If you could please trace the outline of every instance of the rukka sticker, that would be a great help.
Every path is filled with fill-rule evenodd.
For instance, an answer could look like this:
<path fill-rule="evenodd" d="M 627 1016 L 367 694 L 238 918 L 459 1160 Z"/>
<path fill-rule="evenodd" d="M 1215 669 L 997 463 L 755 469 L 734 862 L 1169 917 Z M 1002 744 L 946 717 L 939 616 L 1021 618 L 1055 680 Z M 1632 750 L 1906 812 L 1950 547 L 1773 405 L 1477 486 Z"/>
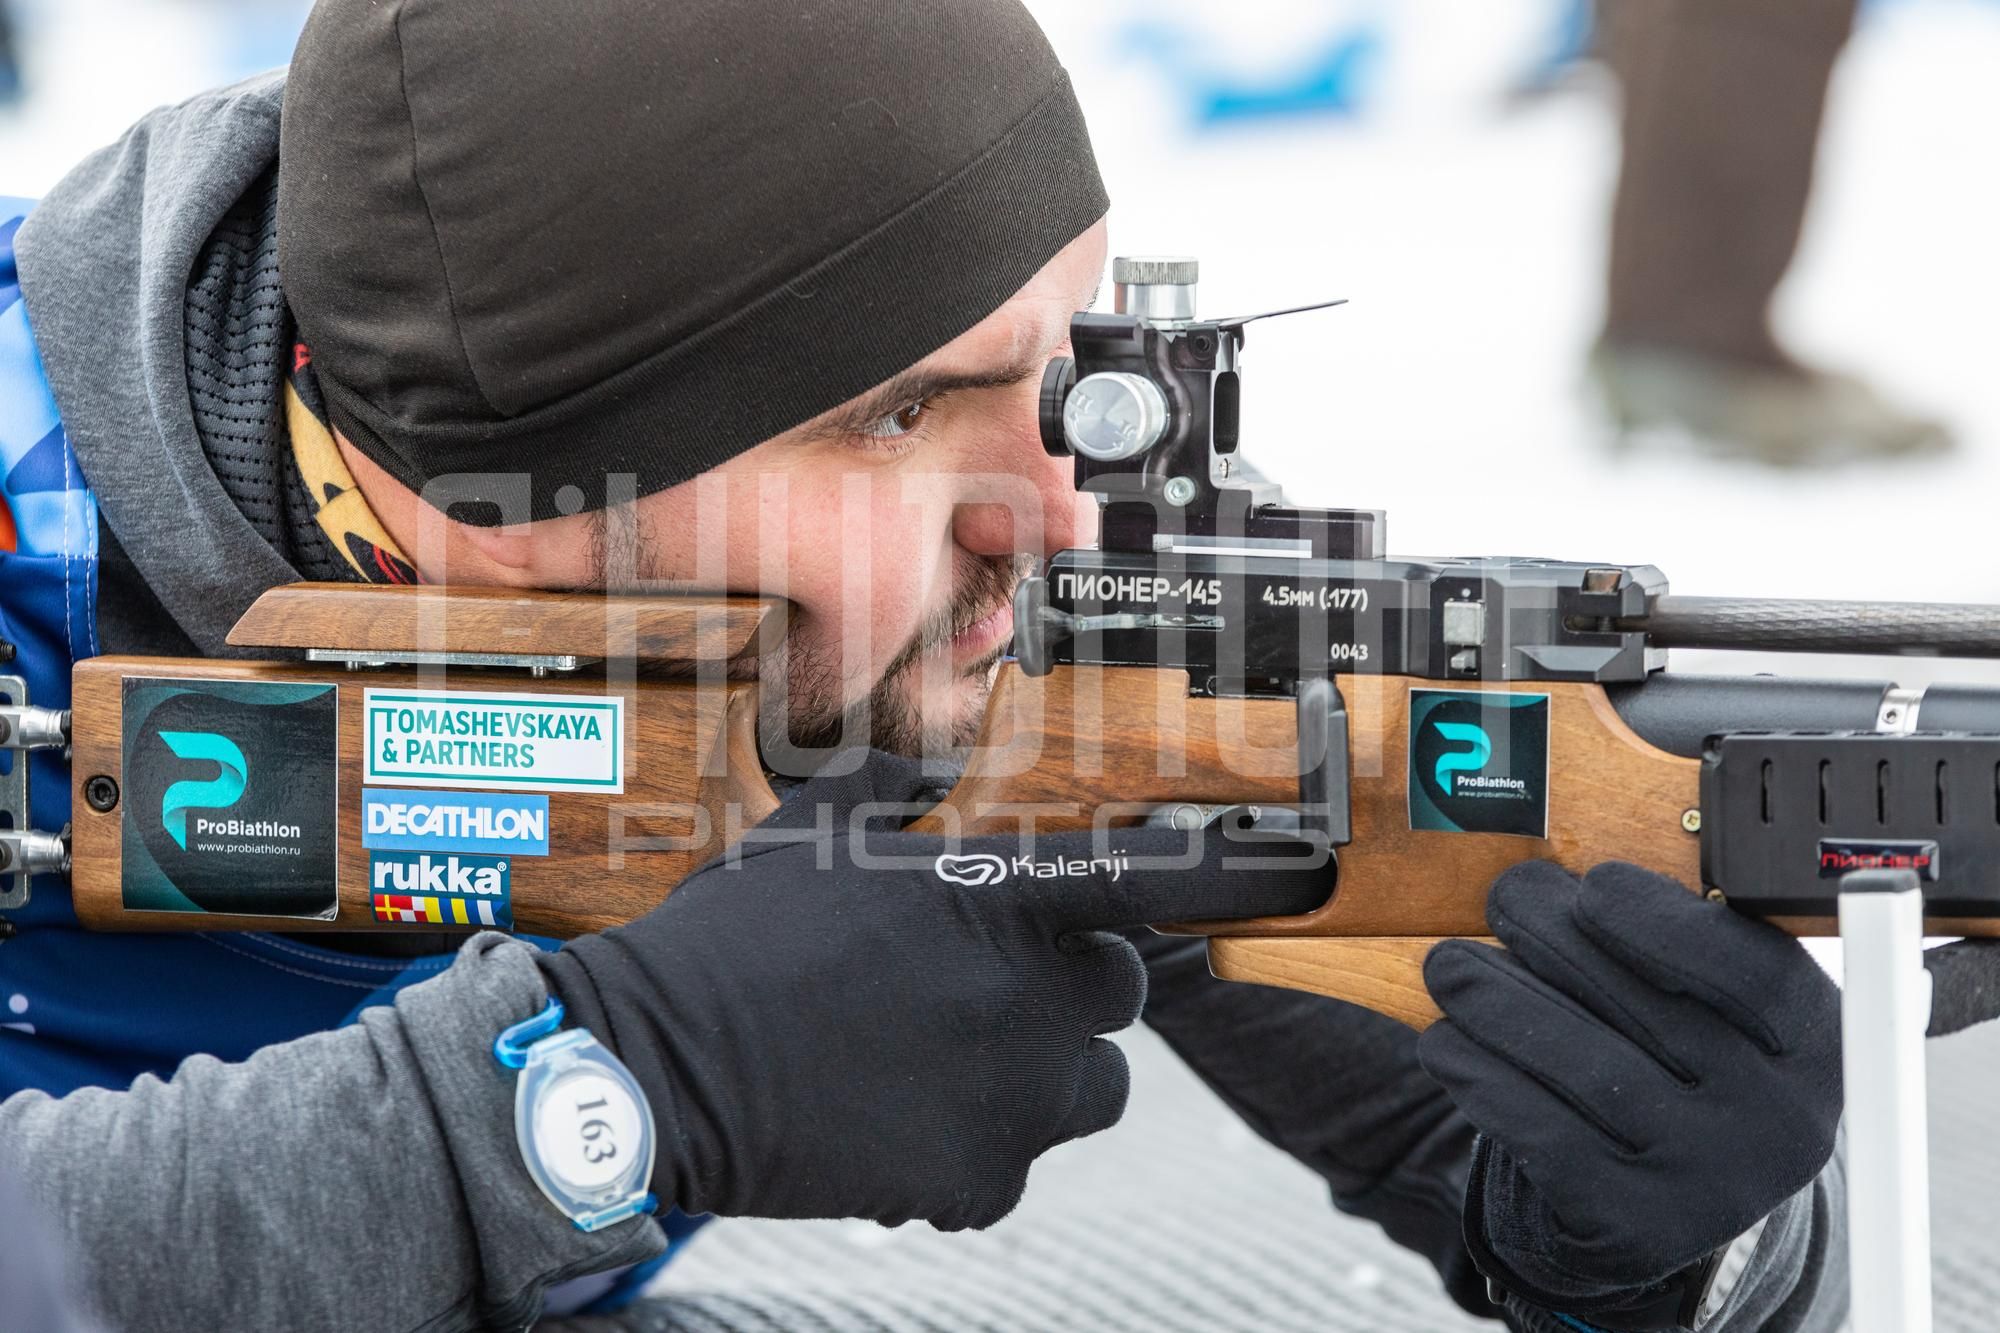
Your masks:
<path fill-rule="evenodd" d="M 505 930 L 512 929 L 509 859 L 505 858 L 442 852 L 376 852 L 370 853 L 370 898 L 376 920 L 387 922 L 491 927 Z"/>

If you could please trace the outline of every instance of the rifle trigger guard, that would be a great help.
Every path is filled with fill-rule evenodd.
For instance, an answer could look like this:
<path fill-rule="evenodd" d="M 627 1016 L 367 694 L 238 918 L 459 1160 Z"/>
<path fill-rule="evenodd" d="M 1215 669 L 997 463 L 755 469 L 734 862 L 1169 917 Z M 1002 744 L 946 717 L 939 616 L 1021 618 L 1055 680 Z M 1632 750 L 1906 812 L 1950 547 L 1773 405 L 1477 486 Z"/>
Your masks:
<path fill-rule="evenodd" d="M 1347 845 L 1351 840 L 1351 794 L 1349 764 L 1349 724 L 1343 698 L 1336 684 L 1329 678 L 1319 677 L 1300 682 L 1297 697 L 1301 821 L 1324 832 L 1330 848 Z"/>

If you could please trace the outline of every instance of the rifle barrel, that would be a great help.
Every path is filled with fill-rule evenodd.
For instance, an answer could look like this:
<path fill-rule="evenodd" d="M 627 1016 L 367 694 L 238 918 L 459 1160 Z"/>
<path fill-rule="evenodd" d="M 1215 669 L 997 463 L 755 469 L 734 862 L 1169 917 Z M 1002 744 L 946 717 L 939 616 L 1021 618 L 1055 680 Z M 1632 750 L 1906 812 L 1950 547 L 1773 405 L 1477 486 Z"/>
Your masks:
<path fill-rule="evenodd" d="M 1956 603 L 1919 603 L 1680 596 L 1657 597 L 1647 615 L 1616 619 L 1617 630 L 1643 632 L 1654 646 L 1764 651 L 1850 653 L 1977 658 L 2000 658 L 2000 606 Z"/>

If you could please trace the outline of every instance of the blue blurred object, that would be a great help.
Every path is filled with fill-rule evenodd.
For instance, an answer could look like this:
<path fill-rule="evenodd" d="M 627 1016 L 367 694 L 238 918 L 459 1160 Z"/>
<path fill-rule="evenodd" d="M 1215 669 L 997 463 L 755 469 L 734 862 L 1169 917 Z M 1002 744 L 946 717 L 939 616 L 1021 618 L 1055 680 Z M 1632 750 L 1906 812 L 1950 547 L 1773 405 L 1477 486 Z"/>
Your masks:
<path fill-rule="evenodd" d="M 98 1327 L 77 1314 L 65 1284 L 63 1257 L 56 1231 L 40 1208 L 34 1206 L 17 1180 L 10 1176 L 0 1176 L 0 1217 L 6 1218 L 5 1254 L 0 1256 L 0 1312 L 5 1313 L 8 1333 L 88 1333 Z"/>
<path fill-rule="evenodd" d="M 1594 0 L 1557 0 L 1553 17 L 1541 40 L 1540 49 L 1514 86 L 1517 95 L 1534 93 L 1556 87 L 1580 63 L 1591 56 L 1595 25 Z"/>
<path fill-rule="evenodd" d="M 311 5 L 311 0 L 235 0 L 220 17 L 224 38 L 221 48 L 225 65 L 222 76 L 227 81 L 288 64 Z"/>
<path fill-rule="evenodd" d="M 1208 40 L 1199 30 L 1167 22 L 1142 22 L 1126 27 L 1116 45 L 1122 53 L 1146 59 L 1157 65 L 1188 103 L 1195 122 L 1206 127 L 1228 122 L 1306 116 L 1353 117 L 1362 111 L 1371 93 L 1385 43 L 1378 23 L 1355 23 L 1327 35 L 1302 63 L 1253 75 L 1219 68 L 1202 54 Z"/>

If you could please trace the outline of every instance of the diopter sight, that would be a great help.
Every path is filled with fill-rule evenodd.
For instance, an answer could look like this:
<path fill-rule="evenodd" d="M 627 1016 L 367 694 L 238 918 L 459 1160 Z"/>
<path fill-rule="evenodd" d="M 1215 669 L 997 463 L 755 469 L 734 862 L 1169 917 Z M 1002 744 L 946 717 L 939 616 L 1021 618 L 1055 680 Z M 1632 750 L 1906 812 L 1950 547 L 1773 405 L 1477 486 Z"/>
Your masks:
<path fill-rule="evenodd" d="M 1153 550 L 1155 536 L 1252 542 L 1277 541 L 1293 548 L 1303 537 L 1316 555 L 1372 555 L 1374 515 L 1364 511 L 1312 511 L 1314 523 L 1301 527 L 1299 511 L 1285 510 L 1278 486 L 1261 480 L 1238 460 L 1241 389 L 1240 355 L 1248 322 L 1343 303 L 1337 300 L 1250 316 L 1207 321 L 1196 318 L 1197 261 L 1191 258 L 1118 258 L 1113 261 L 1115 314 L 1076 314 L 1071 323 L 1073 357 L 1056 359 L 1046 370 L 1041 391 L 1041 435 L 1048 453 L 1076 458 L 1076 489 L 1100 496 L 1105 507 L 1104 549 Z"/>

